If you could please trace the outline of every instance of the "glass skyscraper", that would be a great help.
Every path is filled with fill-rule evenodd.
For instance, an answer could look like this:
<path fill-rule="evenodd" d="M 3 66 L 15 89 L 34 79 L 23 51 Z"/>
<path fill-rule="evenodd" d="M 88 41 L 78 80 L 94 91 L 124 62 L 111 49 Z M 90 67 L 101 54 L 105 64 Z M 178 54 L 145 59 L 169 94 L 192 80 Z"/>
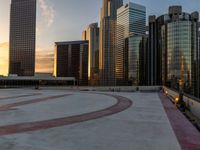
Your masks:
<path fill-rule="evenodd" d="M 199 22 L 199 27 L 198 40 L 198 94 L 197 94 L 200 99 L 200 24 Z"/>
<path fill-rule="evenodd" d="M 94 24 L 90 24 L 82 34 L 82 40 L 87 40 L 89 42 L 88 57 L 88 74 L 89 84 L 92 85 L 97 85 L 98 83 L 99 63 L 99 30 L 98 23 L 92 23 Z"/>
<path fill-rule="evenodd" d="M 149 46 L 147 54 L 147 73 L 147 85 L 151 86 L 158 85 L 162 85 L 161 81 L 162 77 L 162 73 L 160 67 L 161 61 L 160 61 L 161 59 L 159 58 L 161 54 L 160 53 L 158 44 L 159 42 L 157 41 L 161 38 L 158 38 L 159 33 L 160 33 L 158 29 L 160 28 L 158 23 L 157 22 L 156 16 L 149 16 L 149 32 L 148 36 L 149 38 L 148 42 Z"/>
<path fill-rule="evenodd" d="M 115 79 L 115 46 L 116 30 L 117 10 L 117 9 L 123 5 L 123 0 L 102 0 L 101 16 L 100 21 L 100 40 L 99 59 L 99 69 L 100 81 L 100 85 L 105 86 L 112 86 L 116 84 Z"/>
<path fill-rule="evenodd" d="M 128 63 L 127 67 L 128 71 L 128 85 L 136 85 L 134 86 L 142 85 L 146 85 L 146 69 L 147 67 L 146 56 L 148 48 L 148 44 L 147 39 L 148 38 L 143 35 L 137 35 L 131 34 L 126 40 L 127 46 L 125 46 L 125 51 L 127 51 L 128 57 L 127 61 Z"/>
<path fill-rule="evenodd" d="M 33 76 L 35 71 L 35 48 L 36 28 L 36 0 L 12 0 L 11 3 L 10 25 L 10 38 L 9 59 L 9 74 L 15 74 L 19 76 Z"/>
<path fill-rule="evenodd" d="M 149 22 L 150 26 L 149 35 L 149 41 L 150 45 L 149 50 L 152 52 L 156 52 L 156 57 L 154 57 L 156 63 L 154 64 L 157 69 L 157 73 L 158 83 L 169 86 L 175 89 L 179 89 L 179 82 L 183 74 L 184 78 L 184 90 L 189 93 L 193 95 L 197 96 L 198 91 L 199 87 L 197 80 L 198 80 L 198 68 L 199 70 L 198 63 L 198 25 L 199 15 L 197 11 L 191 14 L 182 12 L 182 6 L 170 6 L 169 9 L 169 13 L 161 16 L 156 19 L 152 19 L 156 17 L 151 16 Z M 155 40 L 156 42 L 152 41 Z"/>
<path fill-rule="evenodd" d="M 127 85 L 130 78 L 136 80 L 138 74 L 132 70 L 137 70 L 137 68 L 139 64 L 139 54 L 141 49 L 140 44 L 141 43 L 146 31 L 146 9 L 144 6 L 129 2 L 129 3 L 123 6 L 117 10 L 117 26 L 116 41 L 115 62 L 115 69 L 117 85 Z M 131 44 L 127 46 L 128 43 Z M 137 61 L 138 59 L 138 62 L 134 62 Z"/>
<path fill-rule="evenodd" d="M 191 47 L 192 49 L 192 44 L 191 39 L 192 41 L 191 35 L 192 37 L 191 30 L 191 22 L 189 21 L 178 21 L 176 22 L 172 22 L 167 24 L 167 29 L 168 29 L 166 34 L 167 34 L 168 39 L 166 45 L 167 43 L 167 58 L 166 56 L 167 62 L 167 80 L 171 80 L 173 84 L 177 84 L 181 76 L 181 61 L 184 61 L 184 73 L 186 85 L 187 87 L 191 87 L 192 85 L 192 79 L 191 81 L 192 75 L 192 52 Z M 175 86 L 177 85 L 172 85 Z"/>
<path fill-rule="evenodd" d="M 69 41 L 65 42 L 56 42 L 55 44 L 54 63 L 54 76 L 57 77 L 75 77 L 78 85 L 88 85 L 88 41 Z"/>

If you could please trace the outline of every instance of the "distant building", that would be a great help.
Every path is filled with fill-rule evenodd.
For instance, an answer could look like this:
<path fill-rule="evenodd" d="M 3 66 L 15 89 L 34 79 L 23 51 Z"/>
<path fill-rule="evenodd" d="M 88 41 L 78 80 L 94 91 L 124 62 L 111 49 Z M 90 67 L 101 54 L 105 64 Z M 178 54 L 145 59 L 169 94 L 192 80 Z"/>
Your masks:
<path fill-rule="evenodd" d="M 199 71 L 198 75 L 199 79 L 198 80 L 198 96 L 200 99 L 200 22 L 199 24 L 199 28 L 198 41 L 198 48 L 199 46 L 198 51 L 198 57 L 199 55 L 198 62 L 198 67 L 199 65 L 198 69 L 198 73 Z"/>
<path fill-rule="evenodd" d="M 117 9 L 121 7 L 123 4 L 123 0 L 102 0 L 101 16 L 100 21 L 100 41 L 99 60 L 99 69 L 100 81 L 100 85 L 105 86 L 112 86 L 116 84 L 115 79 L 115 53 L 114 55 L 115 47 L 116 28 L 117 14 Z"/>
<path fill-rule="evenodd" d="M 36 0 L 12 0 L 11 3 L 10 25 L 10 39 L 9 60 L 9 74 L 16 74 L 19 76 L 34 76 L 35 68 L 35 55 L 36 23 Z"/>
<path fill-rule="evenodd" d="M 136 74 L 135 74 L 133 73 L 133 69 L 139 69 L 140 64 L 136 64 L 135 60 L 139 62 L 136 63 L 140 63 L 139 59 L 140 51 L 143 51 L 140 46 L 146 31 L 146 9 L 144 6 L 129 2 L 129 3 L 121 7 L 117 10 L 117 24 L 116 39 L 115 60 L 115 74 L 117 85 L 127 85 L 129 80 L 133 80 L 132 79 L 136 80 Z M 127 41 L 130 45 L 126 47 Z M 126 39 L 130 37 L 130 39 Z M 136 83 L 136 81 L 132 83 Z M 139 80 L 137 83 L 139 84 Z"/>
<path fill-rule="evenodd" d="M 99 30 L 98 23 L 92 23 L 94 24 L 90 24 L 82 34 L 82 40 L 87 40 L 89 42 L 88 57 L 88 70 L 89 84 L 92 85 L 98 85 L 98 81 L 99 65 Z"/>
<path fill-rule="evenodd" d="M 162 77 L 161 66 L 162 62 L 161 61 L 162 59 L 160 58 L 161 54 L 159 47 L 159 42 L 157 41 L 161 40 L 158 38 L 158 35 L 161 36 L 161 34 L 159 30 L 161 27 L 157 23 L 156 16 L 149 16 L 149 50 L 147 56 L 148 57 L 147 62 L 148 67 L 147 74 L 147 85 L 153 86 L 154 85 L 162 85 Z"/>
<path fill-rule="evenodd" d="M 77 81 L 77 84 L 82 85 L 88 85 L 88 41 L 70 41 L 66 42 L 56 42 L 55 45 L 54 65 L 54 76 L 57 77 L 75 77 Z"/>
<path fill-rule="evenodd" d="M 184 86 L 185 92 L 189 93 L 196 96 L 198 92 L 198 81 L 197 83 L 198 77 L 198 27 L 199 15 L 197 11 L 191 14 L 182 12 L 182 6 L 171 6 L 168 13 L 157 18 L 154 16 L 149 16 L 149 49 L 150 53 L 149 58 L 149 64 L 151 69 L 149 69 L 150 73 L 149 72 L 150 85 L 157 85 L 161 84 L 169 86 L 175 89 L 179 89 L 179 82 L 181 78 L 181 67 L 184 63 L 184 81 L 185 85 Z"/>
<path fill-rule="evenodd" d="M 128 78 L 128 85 L 133 85 L 137 86 L 142 85 L 146 85 L 147 78 L 146 74 L 147 68 L 147 60 L 146 62 L 148 48 L 148 44 L 147 37 L 143 35 L 136 35 L 132 34 L 126 39 L 125 50 L 127 54 L 127 58 L 126 58 L 128 65 L 124 65 L 127 66 L 128 72 L 127 76 Z"/>
<path fill-rule="evenodd" d="M 37 74 L 34 76 L 17 76 L 11 75 L 7 77 L 1 77 L 0 75 L 0 88 L 11 87 L 21 87 L 34 86 L 39 88 L 39 86 L 74 86 L 76 81 L 75 78 L 71 77 L 54 77 L 51 75 L 45 75 Z"/>

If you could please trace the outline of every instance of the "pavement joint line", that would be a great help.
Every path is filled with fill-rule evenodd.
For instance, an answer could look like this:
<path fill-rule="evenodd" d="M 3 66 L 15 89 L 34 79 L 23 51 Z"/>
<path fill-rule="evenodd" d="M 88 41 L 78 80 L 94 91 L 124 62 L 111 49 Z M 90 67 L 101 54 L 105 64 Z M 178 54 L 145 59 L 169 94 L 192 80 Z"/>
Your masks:
<path fill-rule="evenodd" d="M 124 111 L 130 107 L 131 107 L 133 102 L 129 99 L 125 97 L 116 95 L 108 94 L 98 94 L 100 95 L 104 95 L 109 96 L 115 98 L 117 102 L 113 105 L 107 108 L 100 110 L 83 114 L 78 115 L 59 118 L 48 120 L 33 122 L 22 123 L 10 125 L 0 126 L 0 136 L 13 134 L 30 132 L 33 131 L 43 130 L 51 128 L 59 127 L 69 125 L 83 122 L 93 120 L 98 119 L 115 114 Z"/>

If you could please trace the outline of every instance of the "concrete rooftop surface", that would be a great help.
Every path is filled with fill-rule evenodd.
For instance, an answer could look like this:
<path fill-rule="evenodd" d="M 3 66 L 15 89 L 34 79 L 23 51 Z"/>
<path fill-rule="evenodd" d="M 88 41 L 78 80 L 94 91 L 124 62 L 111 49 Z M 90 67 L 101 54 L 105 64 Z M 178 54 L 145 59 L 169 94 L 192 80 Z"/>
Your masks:
<path fill-rule="evenodd" d="M 169 99 L 160 93 L 152 92 L 145 93 L 135 92 L 130 93 L 120 92 L 86 92 L 46 89 L 41 90 L 25 89 L 0 89 L 0 150 L 182 150 L 200 150 L 200 133 L 192 125 L 176 108 L 169 100 Z"/>

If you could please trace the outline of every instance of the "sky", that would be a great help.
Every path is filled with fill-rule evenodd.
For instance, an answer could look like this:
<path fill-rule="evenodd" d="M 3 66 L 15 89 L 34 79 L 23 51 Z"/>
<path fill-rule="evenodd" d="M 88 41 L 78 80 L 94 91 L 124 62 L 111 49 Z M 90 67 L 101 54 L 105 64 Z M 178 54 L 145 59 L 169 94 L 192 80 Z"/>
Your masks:
<path fill-rule="evenodd" d="M 54 43 L 58 41 L 63 41 L 80 40 L 82 32 L 87 25 L 94 22 L 99 22 L 100 11 L 102 0 L 37 0 L 37 13 L 36 46 L 36 72 L 53 72 L 53 63 Z M 124 4 L 129 1 L 140 4 L 146 6 L 147 10 L 147 16 L 152 15 L 156 15 L 158 16 L 168 12 L 168 6 L 173 5 L 182 5 L 185 12 L 200 11 L 200 0 L 124 0 Z M 9 28 L 9 24 L 10 0 L 0 0 L 0 75 L 6 75 L 8 71 L 8 62 Z"/>

